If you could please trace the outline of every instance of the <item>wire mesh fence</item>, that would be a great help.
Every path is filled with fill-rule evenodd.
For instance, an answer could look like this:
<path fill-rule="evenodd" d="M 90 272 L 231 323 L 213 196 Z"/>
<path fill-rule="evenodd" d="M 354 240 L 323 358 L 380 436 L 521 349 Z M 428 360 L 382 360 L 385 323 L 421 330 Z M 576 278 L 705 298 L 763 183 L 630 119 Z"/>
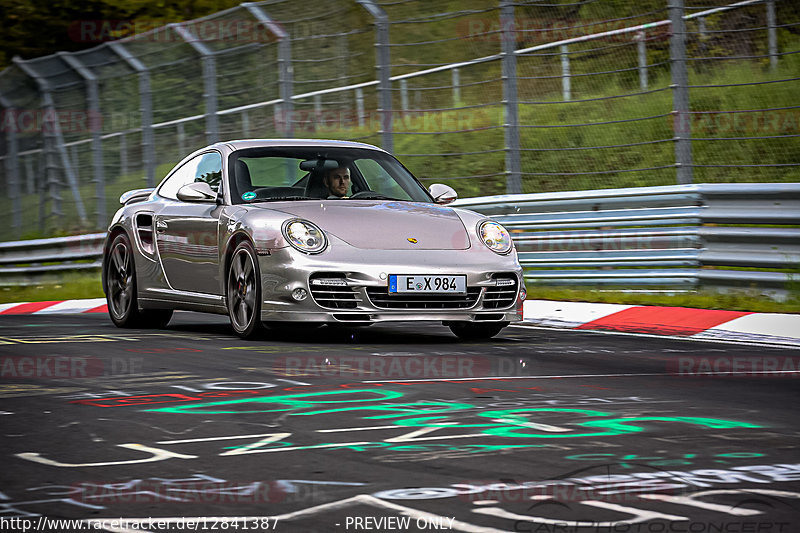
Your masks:
<path fill-rule="evenodd" d="M 800 158 L 800 5 L 790 0 L 655 0 L 463 0 L 457 3 L 420 0 L 330 0 L 307 3 L 271 0 L 248 3 L 193 21 L 75 21 L 76 37 L 97 45 L 87 50 L 16 61 L 0 74 L 2 182 L 0 241 L 104 229 L 115 209 L 118 196 L 126 190 L 156 185 L 181 158 L 209 143 L 236 138 L 308 137 L 364 141 L 391 150 L 425 183 L 444 182 L 456 188 L 462 197 L 504 193 L 556 191 L 698 182 L 796 182 Z"/>

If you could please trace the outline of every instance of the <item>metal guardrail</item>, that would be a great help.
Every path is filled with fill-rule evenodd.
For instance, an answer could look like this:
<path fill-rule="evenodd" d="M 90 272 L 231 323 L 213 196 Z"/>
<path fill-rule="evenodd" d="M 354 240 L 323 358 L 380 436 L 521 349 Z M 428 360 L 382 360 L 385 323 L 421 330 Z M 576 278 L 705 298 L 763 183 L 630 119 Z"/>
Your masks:
<path fill-rule="evenodd" d="M 538 284 L 614 288 L 647 291 L 691 291 L 705 285 L 721 289 L 735 287 L 753 288 L 779 299 L 787 297 L 787 283 L 800 280 L 800 183 L 781 184 L 705 184 L 496 196 L 461 199 L 452 205 L 477 211 L 493 218 L 509 229 L 516 244 L 527 282 Z M 80 236 L 0 243 L 0 285 L 38 283 L 44 275 L 58 274 L 68 270 L 97 269 L 100 265 L 104 233 Z"/>
<path fill-rule="evenodd" d="M 752 288 L 782 300 L 788 293 L 787 284 L 800 280 L 800 183 L 782 184 L 703 184 L 484 197 L 459 200 L 453 205 L 474 210 L 492 217 L 509 229 L 516 244 L 527 281 L 534 284 L 584 286 L 646 291 L 660 290 L 691 291 L 703 286 L 724 290 L 735 287 Z"/>
<path fill-rule="evenodd" d="M 0 286 L 19 285 L 32 285 L 58 277 L 69 271 L 100 270 L 102 259 L 102 248 L 106 233 L 96 233 L 84 235 L 0 243 Z"/>

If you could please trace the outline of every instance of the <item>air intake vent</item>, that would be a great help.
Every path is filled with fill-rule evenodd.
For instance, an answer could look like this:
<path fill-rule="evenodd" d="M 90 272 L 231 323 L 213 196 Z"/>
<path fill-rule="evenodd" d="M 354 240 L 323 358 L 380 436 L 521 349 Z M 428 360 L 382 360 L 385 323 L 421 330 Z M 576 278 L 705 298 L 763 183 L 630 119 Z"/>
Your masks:
<path fill-rule="evenodd" d="M 375 307 L 387 309 L 465 309 L 474 306 L 480 293 L 480 288 L 475 287 L 467 288 L 467 295 L 435 294 L 390 294 L 385 287 L 367 287 L 367 294 L 370 300 Z"/>
<path fill-rule="evenodd" d="M 517 277 L 511 274 L 498 274 L 493 277 L 497 285 L 487 287 L 484 297 L 483 306 L 484 309 L 499 309 L 509 307 L 514 304 L 516 298 L 518 287 Z"/>
<path fill-rule="evenodd" d="M 345 278 L 344 274 L 338 273 L 315 273 L 310 276 L 309 286 L 312 296 L 316 303 L 322 307 L 334 309 L 356 309 L 360 301 L 359 297 L 349 285 Z"/>

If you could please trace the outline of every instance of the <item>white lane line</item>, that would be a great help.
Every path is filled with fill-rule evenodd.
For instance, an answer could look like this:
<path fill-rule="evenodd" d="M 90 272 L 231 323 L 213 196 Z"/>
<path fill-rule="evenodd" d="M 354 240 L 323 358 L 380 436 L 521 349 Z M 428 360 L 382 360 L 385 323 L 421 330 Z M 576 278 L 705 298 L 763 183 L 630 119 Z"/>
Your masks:
<path fill-rule="evenodd" d="M 571 375 L 515 376 L 496 376 L 476 378 L 439 378 L 408 380 L 401 379 L 387 380 L 378 380 L 362 381 L 359 383 L 401 383 L 434 382 L 479 381 L 522 379 L 556 379 L 579 378 L 627 377 L 647 377 L 656 376 L 679 377 L 717 376 L 724 375 L 751 375 L 792 374 L 800 374 L 800 370 L 788 371 L 722 371 L 692 372 L 686 375 L 676 372 L 646 373 L 591 374 Z"/>

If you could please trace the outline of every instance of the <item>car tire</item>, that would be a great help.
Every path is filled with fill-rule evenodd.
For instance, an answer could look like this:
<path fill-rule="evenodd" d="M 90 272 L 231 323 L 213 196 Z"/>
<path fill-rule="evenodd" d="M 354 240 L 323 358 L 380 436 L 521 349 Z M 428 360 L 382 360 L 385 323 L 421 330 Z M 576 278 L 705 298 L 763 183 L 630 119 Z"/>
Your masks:
<path fill-rule="evenodd" d="M 260 317 L 261 286 L 260 273 L 257 257 L 252 244 L 248 241 L 243 241 L 235 249 L 229 265 L 226 286 L 227 307 L 232 326 L 237 335 L 244 339 L 253 339 L 263 332 L 264 326 Z"/>
<path fill-rule="evenodd" d="M 106 274 L 106 294 L 107 306 L 110 318 L 115 325 L 122 328 L 158 328 L 165 327 L 171 319 L 173 311 L 168 309 L 158 309 L 140 310 L 138 306 L 137 287 L 134 254 L 132 246 L 129 239 L 125 233 L 119 233 L 112 242 L 105 264 Z"/>
<path fill-rule="evenodd" d="M 492 323 L 458 322 L 453 322 L 448 325 L 453 334 L 464 340 L 482 340 L 489 339 L 495 336 L 504 328 L 508 325 L 508 322 Z"/>

